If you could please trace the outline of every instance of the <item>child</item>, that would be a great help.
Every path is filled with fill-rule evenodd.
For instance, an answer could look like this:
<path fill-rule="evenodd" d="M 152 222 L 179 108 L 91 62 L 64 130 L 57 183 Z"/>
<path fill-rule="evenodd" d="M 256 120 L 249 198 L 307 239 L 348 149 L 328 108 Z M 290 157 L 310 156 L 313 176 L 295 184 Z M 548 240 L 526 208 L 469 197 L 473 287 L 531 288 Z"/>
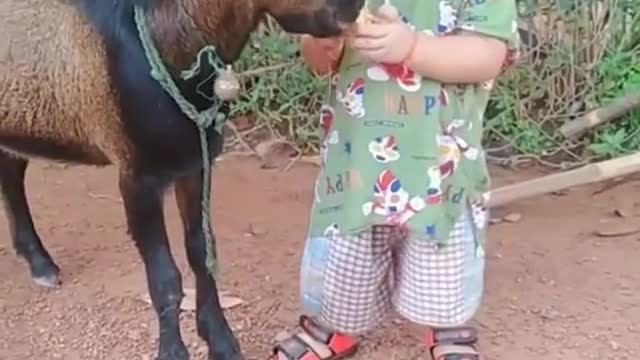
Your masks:
<path fill-rule="evenodd" d="M 378 11 L 366 23 L 359 23 L 349 38 L 331 39 L 302 38 L 302 52 L 309 66 L 316 72 L 337 71 L 329 106 L 323 107 L 321 117 L 324 136 L 322 151 L 323 167 L 315 185 L 315 197 L 301 271 L 301 294 L 306 311 L 314 316 L 301 316 L 300 332 L 281 341 L 273 350 L 278 359 L 303 360 L 339 359 L 353 354 L 358 344 L 356 337 L 379 324 L 391 308 L 410 321 L 429 327 L 426 345 L 433 360 L 457 359 L 466 360 L 479 359 L 475 329 L 464 325 L 472 318 L 480 305 L 483 288 L 485 234 L 487 219 L 485 204 L 490 186 L 481 141 L 483 129 L 483 116 L 493 82 L 504 67 L 514 62 L 518 43 L 515 0 L 395 0 L 395 7 L 377 0 Z"/>

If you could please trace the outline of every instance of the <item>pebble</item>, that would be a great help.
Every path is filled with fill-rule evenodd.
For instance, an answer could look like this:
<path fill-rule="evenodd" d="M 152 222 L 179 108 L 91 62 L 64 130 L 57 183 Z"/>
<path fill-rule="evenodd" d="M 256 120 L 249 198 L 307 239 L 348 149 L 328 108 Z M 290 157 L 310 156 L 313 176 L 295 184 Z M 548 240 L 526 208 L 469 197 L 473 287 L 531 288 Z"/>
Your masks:
<path fill-rule="evenodd" d="M 522 215 L 519 213 L 510 213 L 503 217 L 503 220 L 507 222 L 514 223 L 518 222 L 522 219 Z"/>

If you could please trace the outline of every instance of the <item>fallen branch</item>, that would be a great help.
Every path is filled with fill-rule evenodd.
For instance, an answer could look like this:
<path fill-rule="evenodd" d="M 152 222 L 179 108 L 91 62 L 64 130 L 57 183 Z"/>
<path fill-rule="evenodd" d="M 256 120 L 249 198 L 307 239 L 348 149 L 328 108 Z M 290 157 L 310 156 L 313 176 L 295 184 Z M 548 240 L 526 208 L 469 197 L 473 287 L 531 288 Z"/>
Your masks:
<path fill-rule="evenodd" d="M 640 92 L 635 92 L 627 95 L 614 102 L 611 104 L 589 112 L 580 118 L 567 122 L 560 127 L 559 132 L 566 138 L 572 138 L 582 135 L 595 127 L 621 117 L 627 113 L 635 109 L 640 108 Z"/>
<path fill-rule="evenodd" d="M 615 159 L 587 165 L 577 169 L 551 175 L 502 187 L 492 190 L 489 202 L 490 207 L 500 206 L 508 203 L 577 186 L 598 182 L 638 172 L 640 172 L 640 153 L 636 153 L 631 155 L 625 156 Z"/>

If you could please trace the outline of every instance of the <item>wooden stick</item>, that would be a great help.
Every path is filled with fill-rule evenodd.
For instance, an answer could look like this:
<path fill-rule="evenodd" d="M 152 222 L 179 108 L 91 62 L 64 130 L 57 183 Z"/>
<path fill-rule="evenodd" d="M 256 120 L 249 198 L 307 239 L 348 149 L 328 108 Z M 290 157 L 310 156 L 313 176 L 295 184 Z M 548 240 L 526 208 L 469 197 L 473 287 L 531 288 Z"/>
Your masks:
<path fill-rule="evenodd" d="M 580 168 L 527 181 L 502 187 L 492 190 L 488 206 L 491 207 L 501 206 L 507 203 L 557 191 L 568 188 L 601 181 L 637 172 L 640 172 L 640 152 L 634 154 L 585 166 Z"/>
<path fill-rule="evenodd" d="M 582 135 L 591 129 L 599 125 L 613 120 L 618 118 L 635 109 L 640 108 L 640 92 L 635 92 L 627 95 L 608 105 L 592 111 L 577 119 L 567 122 L 560 127 L 559 132 L 566 138 L 570 138 Z"/>

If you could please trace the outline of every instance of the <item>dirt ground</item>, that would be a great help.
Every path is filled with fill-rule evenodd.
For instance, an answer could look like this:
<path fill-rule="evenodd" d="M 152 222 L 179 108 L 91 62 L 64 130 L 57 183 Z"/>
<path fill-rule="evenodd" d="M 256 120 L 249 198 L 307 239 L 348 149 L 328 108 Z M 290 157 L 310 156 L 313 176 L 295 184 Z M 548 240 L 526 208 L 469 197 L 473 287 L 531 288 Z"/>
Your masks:
<path fill-rule="evenodd" d="M 640 225 L 635 201 L 640 201 L 640 182 L 629 182 L 596 195 L 592 194 L 604 184 L 572 190 L 563 196 L 551 195 L 512 204 L 493 213 L 497 216 L 512 213 L 522 214 L 520 222 L 492 224 L 485 301 L 476 323 L 482 334 L 481 346 L 490 359 L 526 360 L 531 359 L 640 359 L 640 335 L 640 229 L 630 228 L 631 236 L 600 237 L 593 232 L 612 226 L 609 221 L 621 222 L 624 227 Z M 157 325 L 153 311 L 140 297 L 147 293 L 143 267 L 132 242 L 127 237 L 117 190 L 115 169 L 72 168 L 67 169 L 35 163 L 28 172 L 28 190 L 37 228 L 63 272 L 63 287 L 53 290 L 38 289 L 30 280 L 25 264 L 14 256 L 4 215 L 0 219 L 0 360 L 153 359 L 156 348 Z M 245 302 L 241 305 L 226 311 L 249 359 L 266 359 L 275 334 L 294 325 L 300 307 L 297 294 L 299 262 L 312 195 L 312 181 L 317 169 L 310 165 L 297 165 L 287 172 L 260 169 L 258 163 L 248 158 L 225 158 L 217 166 L 215 182 L 215 226 L 222 265 L 222 288 Z M 384 328 L 369 336 L 356 359 L 387 360 L 426 359 L 420 331 L 393 317 Z M 185 287 L 191 287 L 193 278 L 186 263 L 179 220 L 171 191 L 166 211 L 174 253 L 182 270 Z M 194 359 L 205 359 L 203 344 L 196 338 L 193 314 L 186 311 L 183 315 L 183 334 Z M 496 169 L 494 183 L 503 184 L 534 175 L 530 172 L 515 174 Z M 614 215 L 616 209 L 625 216 Z"/>

